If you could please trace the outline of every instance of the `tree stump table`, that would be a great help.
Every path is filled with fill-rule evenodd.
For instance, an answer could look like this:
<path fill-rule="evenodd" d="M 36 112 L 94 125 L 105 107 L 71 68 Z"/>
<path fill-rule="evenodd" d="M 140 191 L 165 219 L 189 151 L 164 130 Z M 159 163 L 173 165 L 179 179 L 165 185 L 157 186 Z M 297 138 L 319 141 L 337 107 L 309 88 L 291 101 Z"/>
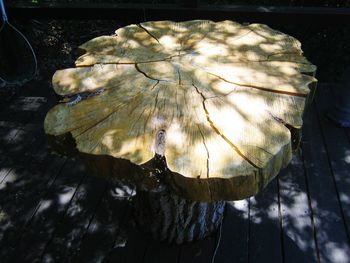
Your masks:
<path fill-rule="evenodd" d="M 55 92 L 63 97 L 62 101 L 48 112 L 45 121 L 45 131 L 58 152 L 80 155 L 91 173 L 108 179 L 125 181 L 136 186 L 135 213 L 137 224 L 161 240 L 179 243 L 203 238 L 216 230 L 222 219 L 226 200 L 235 200 L 247 198 L 256 194 L 262 189 L 290 162 L 293 148 L 297 148 L 301 137 L 302 118 L 305 106 L 312 98 L 317 81 L 314 77 L 316 69 L 303 55 L 300 42 L 294 38 L 261 24 L 242 25 L 231 21 L 216 22 L 196 20 L 178 23 L 169 21 L 148 22 L 126 26 L 117 30 L 113 36 L 102 36 L 91 40 L 80 46 L 85 53 L 75 61 L 76 67 L 56 71 L 52 81 Z"/>

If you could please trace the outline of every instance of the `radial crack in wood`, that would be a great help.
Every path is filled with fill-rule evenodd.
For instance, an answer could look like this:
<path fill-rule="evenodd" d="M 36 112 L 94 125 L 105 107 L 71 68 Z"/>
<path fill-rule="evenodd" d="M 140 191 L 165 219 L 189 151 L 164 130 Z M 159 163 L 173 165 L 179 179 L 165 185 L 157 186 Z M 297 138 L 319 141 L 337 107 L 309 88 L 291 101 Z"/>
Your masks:
<path fill-rule="evenodd" d="M 174 193 L 184 198 L 200 201 L 235 200 L 255 195 L 291 160 L 292 148 L 297 148 L 301 136 L 302 118 L 305 106 L 312 98 L 317 81 L 314 77 L 316 69 L 303 55 L 300 42 L 294 38 L 261 24 L 242 25 L 231 21 L 214 22 L 205 20 L 196 20 L 177 23 L 169 21 L 147 22 L 118 29 L 115 36 L 104 36 L 93 39 L 80 46 L 86 53 L 76 60 L 76 68 L 57 70 L 53 77 L 53 86 L 56 93 L 67 98 L 48 112 L 45 121 L 45 131 L 59 140 L 66 135 L 71 136 L 79 153 L 100 159 L 107 158 L 110 169 L 94 169 L 108 178 L 118 169 L 118 158 L 126 159 L 137 165 L 148 163 L 156 154 L 165 156 L 167 168 L 172 173 L 168 180 Z M 78 95 L 83 99 L 76 103 L 69 103 Z"/>

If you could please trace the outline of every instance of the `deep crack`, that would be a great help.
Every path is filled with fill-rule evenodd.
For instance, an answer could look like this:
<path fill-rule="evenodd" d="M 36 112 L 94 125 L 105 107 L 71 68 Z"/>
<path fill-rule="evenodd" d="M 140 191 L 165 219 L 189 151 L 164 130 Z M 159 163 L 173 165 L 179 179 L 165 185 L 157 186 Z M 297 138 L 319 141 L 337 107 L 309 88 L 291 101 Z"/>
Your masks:
<path fill-rule="evenodd" d="M 205 104 L 205 103 L 206 98 L 205 97 L 198 89 L 193 83 L 192 85 L 200 96 L 201 96 L 203 100 L 202 103 L 203 108 L 206 114 L 206 118 L 208 122 L 214 131 L 228 143 L 237 153 L 238 154 L 250 164 L 254 167 L 259 169 L 259 167 L 254 163 L 240 151 L 238 147 L 232 142 L 223 134 L 222 134 L 219 130 L 214 124 L 212 120 L 211 120 L 209 116 L 210 116 Z"/>
<path fill-rule="evenodd" d="M 145 76 L 146 78 L 160 82 L 158 81 L 167 81 L 165 80 L 164 80 L 153 78 L 143 71 L 139 68 L 138 63 L 135 63 L 135 67 L 137 71 Z"/>
<path fill-rule="evenodd" d="M 145 31 L 150 37 L 154 39 L 161 45 L 162 45 L 160 42 L 157 37 L 156 37 L 151 33 L 144 27 L 140 24 L 137 24 L 137 26 Z"/>
<path fill-rule="evenodd" d="M 211 73 L 203 69 L 206 73 L 215 77 L 228 83 L 233 84 L 237 86 L 244 87 L 252 88 L 260 90 L 262 90 L 274 93 L 289 95 L 300 97 L 307 97 L 308 95 L 309 94 L 305 94 L 299 93 L 286 91 L 278 90 L 271 89 L 258 86 L 243 84 L 238 83 L 230 81 L 213 73 Z"/>

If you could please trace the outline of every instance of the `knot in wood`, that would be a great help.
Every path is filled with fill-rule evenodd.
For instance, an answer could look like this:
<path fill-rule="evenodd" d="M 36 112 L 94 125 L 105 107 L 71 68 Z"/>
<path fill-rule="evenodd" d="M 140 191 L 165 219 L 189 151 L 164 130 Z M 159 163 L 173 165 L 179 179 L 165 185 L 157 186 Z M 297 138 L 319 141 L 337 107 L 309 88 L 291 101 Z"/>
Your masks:
<path fill-rule="evenodd" d="M 162 129 L 157 132 L 155 140 L 155 153 L 159 155 L 163 156 L 165 155 L 166 139 L 166 131 L 163 129 Z"/>

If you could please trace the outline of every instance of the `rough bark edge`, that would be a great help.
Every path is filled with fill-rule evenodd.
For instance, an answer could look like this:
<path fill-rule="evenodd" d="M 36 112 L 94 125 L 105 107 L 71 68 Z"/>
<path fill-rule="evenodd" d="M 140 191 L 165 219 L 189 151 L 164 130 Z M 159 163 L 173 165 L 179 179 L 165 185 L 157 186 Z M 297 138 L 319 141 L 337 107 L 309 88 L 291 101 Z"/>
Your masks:
<path fill-rule="evenodd" d="M 225 207 L 225 201 L 209 202 L 196 202 L 190 201 L 173 194 L 166 190 L 159 192 L 153 192 L 139 191 L 134 199 L 134 214 L 137 226 L 142 231 L 150 234 L 154 239 L 170 243 L 181 244 L 185 242 L 190 242 L 208 237 L 217 230 L 223 218 Z"/>

